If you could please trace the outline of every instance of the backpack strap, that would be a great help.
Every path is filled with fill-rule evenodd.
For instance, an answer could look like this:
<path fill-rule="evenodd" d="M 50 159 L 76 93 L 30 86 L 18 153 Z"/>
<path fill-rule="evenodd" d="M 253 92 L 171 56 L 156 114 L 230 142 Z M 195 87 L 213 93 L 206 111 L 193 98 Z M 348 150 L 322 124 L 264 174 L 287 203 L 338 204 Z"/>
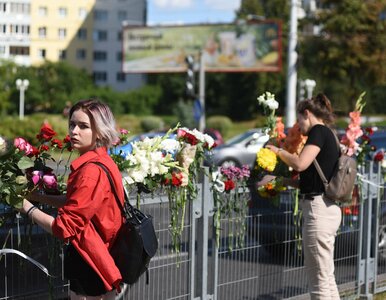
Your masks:
<path fill-rule="evenodd" d="M 321 168 L 315 156 L 315 160 L 314 158 L 313 163 L 324 185 L 325 189 L 327 188 L 328 182 L 328 181 L 325 176 L 322 169 Z M 339 155 L 338 160 L 341 154 L 341 152 L 340 143 L 338 138 L 336 134 L 328 127 L 326 127 L 330 129 L 333 134 L 336 141 L 339 153 Z M 335 166 L 336 168 L 336 164 L 337 164 L 336 162 Z"/>

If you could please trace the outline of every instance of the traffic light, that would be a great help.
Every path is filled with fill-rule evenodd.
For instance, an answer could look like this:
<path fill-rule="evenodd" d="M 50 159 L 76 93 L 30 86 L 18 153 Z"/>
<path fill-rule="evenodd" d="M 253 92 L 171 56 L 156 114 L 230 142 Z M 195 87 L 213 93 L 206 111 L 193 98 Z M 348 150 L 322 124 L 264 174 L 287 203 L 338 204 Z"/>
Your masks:
<path fill-rule="evenodd" d="M 186 82 L 185 91 L 187 98 L 191 99 L 195 99 L 196 98 L 195 89 L 195 83 L 194 64 L 194 59 L 192 55 L 188 55 L 185 59 L 185 61 L 187 65 Z"/>

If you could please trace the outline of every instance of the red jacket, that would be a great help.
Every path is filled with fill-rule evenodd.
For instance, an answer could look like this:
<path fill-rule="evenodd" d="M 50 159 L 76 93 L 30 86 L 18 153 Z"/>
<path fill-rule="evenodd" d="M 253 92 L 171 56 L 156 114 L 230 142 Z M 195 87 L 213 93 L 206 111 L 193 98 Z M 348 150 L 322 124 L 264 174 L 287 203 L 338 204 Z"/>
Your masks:
<path fill-rule="evenodd" d="M 71 163 L 71 172 L 68 179 L 67 192 L 67 199 L 65 205 L 58 210 L 58 215 L 52 225 L 53 234 L 57 237 L 67 242 L 70 241 L 84 259 L 95 271 L 101 278 L 108 292 L 113 286 L 117 287 L 122 278 L 120 273 L 108 251 L 123 221 L 122 215 L 111 190 L 109 181 L 103 169 L 95 164 L 89 162 L 98 161 L 104 164 L 109 170 L 115 184 L 117 193 L 123 204 L 124 197 L 123 192 L 122 177 L 116 165 L 109 156 L 105 148 L 98 148 L 82 155 Z M 94 224 L 98 229 L 98 233 L 95 229 Z M 91 218 L 93 223 L 90 222 Z"/>

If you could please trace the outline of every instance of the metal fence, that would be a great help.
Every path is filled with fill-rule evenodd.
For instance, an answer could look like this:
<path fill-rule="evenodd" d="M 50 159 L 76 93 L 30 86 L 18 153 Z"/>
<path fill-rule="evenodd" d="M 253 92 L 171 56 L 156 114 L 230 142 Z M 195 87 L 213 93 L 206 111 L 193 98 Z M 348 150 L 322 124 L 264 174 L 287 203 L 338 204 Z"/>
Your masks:
<path fill-rule="evenodd" d="M 301 244 L 301 211 L 296 209 L 296 190 L 283 192 L 279 203 L 274 204 L 269 200 L 260 198 L 253 192 L 239 193 L 239 200 L 247 204 L 248 211 L 246 221 L 242 221 L 237 213 L 223 216 L 220 221 L 219 238 L 217 239 L 213 221 L 216 210 L 208 178 L 204 177 L 203 181 L 199 186 L 198 198 L 186 207 L 184 227 L 181 237 L 181 250 L 178 255 L 174 252 L 169 227 L 170 213 L 167 197 L 162 195 L 148 195 L 141 198 L 141 209 L 152 215 L 159 240 L 159 250 L 149 266 L 150 282 L 146 284 L 145 275 L 134 285 L 125 289 L 119 298 L 126 299 L 219 299 L 223 300 L 282 299 L 308 299 L 306 275 L 304 271 Z M 374 293 L 378 293 L 386 290 L 386 220 L 386 199 L 383 191 L 384 181 L 380 166 L 370 163 L 360 170 L 361 177 L 358 183 L 358 202 L 352 206 L 342 207 L 343 220 L 336 241 L 335 261 L 336 277 L 342 299 L 371 298 Z M 48 267 L 49 271 L 54 277 L 49 277 L 19 256 L 11 255 L 0 256 L 0 299 L 66 299 L 68 295 L 68 284 L 62 277 L 62 260 L 61 243 L 22 217 L 16 217 L 0 228 L 0 247 L 17 249 L 27 254 Z M 12 213 L 3 208 L 1 215 Z M 232 197 L 231 193 L 223 197 Z"/>

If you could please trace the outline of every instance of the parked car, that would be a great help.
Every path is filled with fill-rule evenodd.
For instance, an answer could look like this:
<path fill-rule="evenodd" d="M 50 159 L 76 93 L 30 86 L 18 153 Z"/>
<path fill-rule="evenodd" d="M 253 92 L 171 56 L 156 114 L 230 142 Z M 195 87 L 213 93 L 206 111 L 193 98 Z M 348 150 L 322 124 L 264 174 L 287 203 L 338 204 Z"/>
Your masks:
<path fill-rule="evenodd" d="M 215 148 L 210 152 L 208 152 L 206 156 L 206 160 L 205 164 L 211 166 L 222 166 L 226 167 L 231 166 L 236 166 L 240 167 L 243 165 L 247 165 L 251 168 L 253 168 L 256 159 L 256 155 L 260 148 L 268 141 L 269 137 L 261 128 L 255 128 L 257 129 L 252 129 L 235 136 L 221 145 Z"/>
<path fill-rule="evenodd" d="M 207 134 L 213 138 L 216 145 L 218 146 L 224 144 L 224 140 L 221 134 L 218 130 L 210 128 L 206 128 L 204 131 L 205 134 Z"/>

